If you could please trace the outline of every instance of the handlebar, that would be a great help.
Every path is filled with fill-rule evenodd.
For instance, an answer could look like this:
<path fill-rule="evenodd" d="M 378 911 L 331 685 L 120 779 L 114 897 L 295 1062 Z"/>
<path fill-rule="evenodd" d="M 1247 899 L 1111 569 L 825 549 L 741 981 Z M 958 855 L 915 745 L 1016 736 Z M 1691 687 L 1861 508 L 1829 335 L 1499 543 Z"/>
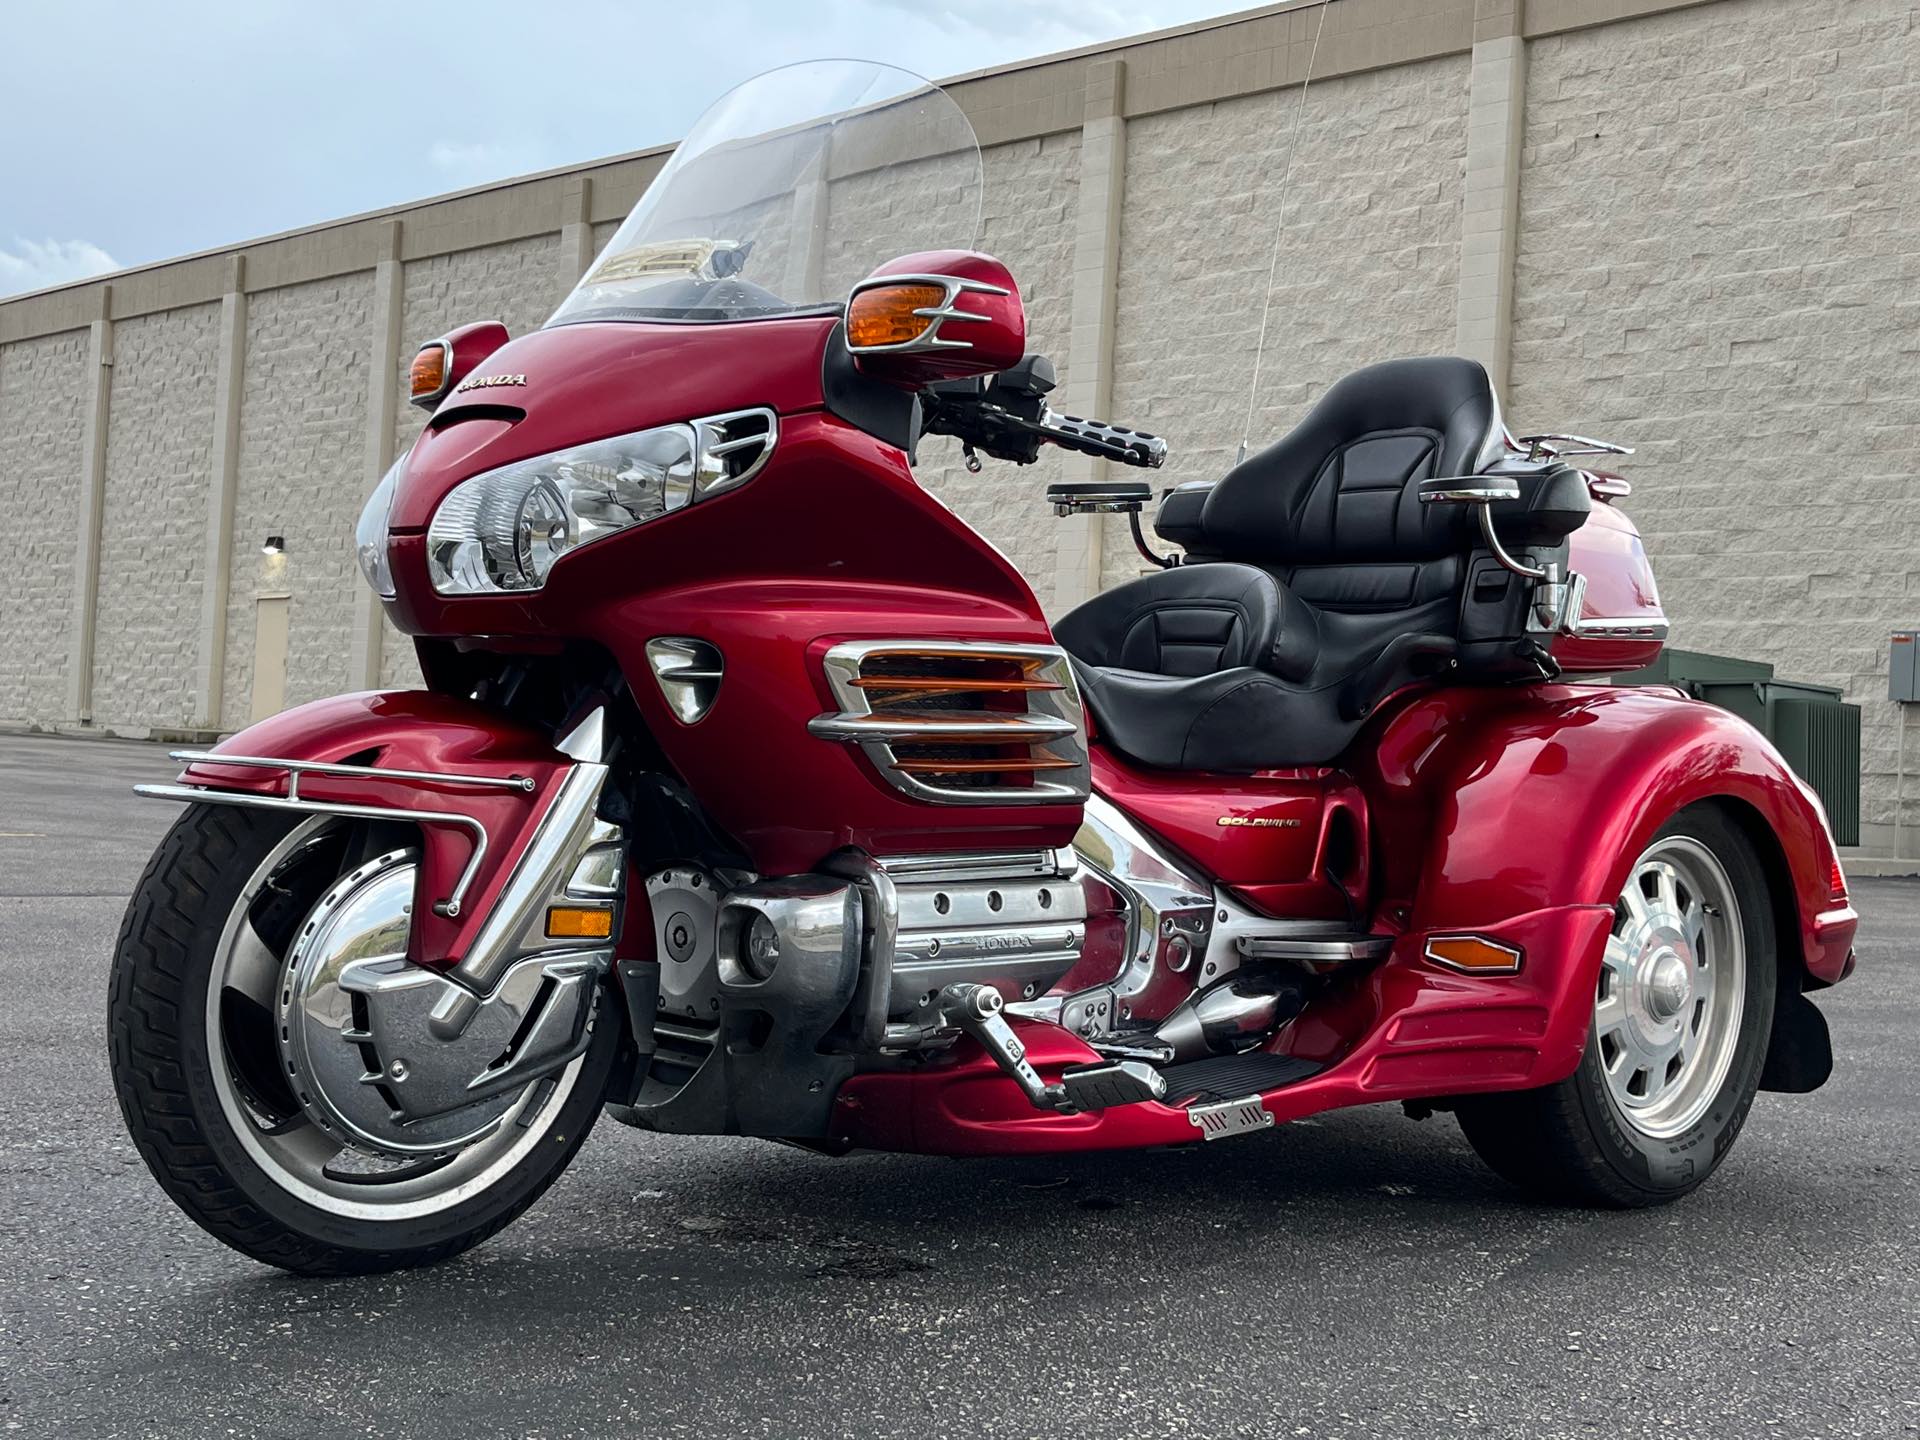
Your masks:
<path fill-rule="evenodd" d="M 1047 409 L 1038 425 L 1043 438 L 1061 447 L 1145 468 L 1159 468 L 1167 458 L 1168 446 L 1164 439 L 1149 433 L 1096 420 L 1061 414 Z"/>
<path fill-rule="evenodd" d="M 1032 464 L 1042 443 L 1136 467 L 1159 468 L 1169 452 L 1165 439 L 1139 430 L 1055 412 L 1044 404 L 1041 384 L 1010 385 L 1003 377 L 990 384 L 963 382 L 930 386 L 923 394 L 923 433 L 948 435 L 961 440 L 965 446 L 1016 464 Z M 1044 388 L 1052 388 L 1049 374 Z"/>

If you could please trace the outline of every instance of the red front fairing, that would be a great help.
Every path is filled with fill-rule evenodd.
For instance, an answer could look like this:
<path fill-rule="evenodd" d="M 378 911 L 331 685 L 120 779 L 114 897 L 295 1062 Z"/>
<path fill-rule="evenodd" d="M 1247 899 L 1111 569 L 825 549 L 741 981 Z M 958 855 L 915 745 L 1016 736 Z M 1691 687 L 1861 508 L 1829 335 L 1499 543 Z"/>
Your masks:
<path fill-rule="evenodd" d="M 390 550 L 399 596 L 391 611 L 402 629 L 420 635 L 592 640 L 614 654 L 652 734 L 703 807 L 767 875 L 803 872 L 846 845 L 880 854 L 1068 845 L 1080 821 L 1078 805 L 938 807 L 915 802 L 886 786 L 856 750 L 810 736 L 806 723 L 833 707 L 818 660 L 826 644 L 864 638 L 1049 642 L 1050 631 L 1030 587 L 1015 568 L 916 482 L 902 452 L 820 409 L 820 354 L 832 322 L 801 319 L 730 325 L 576 325 L 536 333 L 497 351 L 484 370 L 526 375 L 524 421 L 495 418 L 489 401 L 478 418 L 452 422 L 461 410 L 442 410 L 416 448 L 394 509 Z M 438 597 L 427 580 L 424 528 L 441 497 L 472 474 L 584 440 L 756 404 L 780 411 L 780 436 L 769 464 L 747 485 L 579 550 L 561 561 L 542 591 L 505 597 Z M 645 660 L 646 641 L 663 635 L 700 638 L 721 650 L 728 674 L 712 710 L 697 726 L 682 725 L 669 710 Z"/>

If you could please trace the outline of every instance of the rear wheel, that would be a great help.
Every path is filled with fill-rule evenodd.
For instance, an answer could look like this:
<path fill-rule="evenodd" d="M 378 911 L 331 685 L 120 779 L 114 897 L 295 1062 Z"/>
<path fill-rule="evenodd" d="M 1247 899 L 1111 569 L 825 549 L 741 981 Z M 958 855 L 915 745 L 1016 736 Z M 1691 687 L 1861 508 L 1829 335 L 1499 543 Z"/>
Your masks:
<path fill-rule="evenodd" d="M 196 805 L 181 817 L 148 864 L 123 921 L 113 967 L 109 1017 L 113 1075 L 127 1127 L 157 1179 L 186 1213 L 223 1242 L 262 1261 L 308 1275 L 363 1273 L 432 1263 L 478 1244 L 531 1205 L 568 1163 L 594 1122 L 619 1039 L 618 1021 L 602 1011 L 584 1053 L 559 1071 L 471 1112 L 457 1112 L 443 1139 L 405 1154 L 347 1144 L 283 1049 L 278 1002 L 298 937 L 324 922 L 330 908 L 410 877 L 409 833 L 325 819 L 301 821 L 245 809 Z M 390 920 L 403 946 L 409 883 Z"/>
<path fill-rule="evenodd" d="M 1615 1207 L 1647 1206 L 1677 1199 L 1702 1183 L 1730 1149 L 1751 1106 L 1764 1064 L 1775 997 L 1775 928 L 1763 871 L 1752 844 L 1721 810 L 1704 804 L 1679 813 L 1635 862 L 1619 900 L 1598 979 L 1587 1047 L 1576 1073 L 1554 1087 L 1461 1100 L 1457 1117 L 1476 1152 L 1509 1181 L 1549 1199 Z"/>

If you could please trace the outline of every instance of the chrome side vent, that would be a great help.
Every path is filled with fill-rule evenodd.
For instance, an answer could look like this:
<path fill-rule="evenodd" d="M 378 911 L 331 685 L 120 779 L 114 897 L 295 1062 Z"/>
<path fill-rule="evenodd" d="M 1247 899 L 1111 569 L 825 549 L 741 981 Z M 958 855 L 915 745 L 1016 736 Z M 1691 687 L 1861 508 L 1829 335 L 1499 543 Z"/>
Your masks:
<path fill-rule="evenodd" d="M 825 659 L 826 676 L 840 711 L 816 717 L 808 727 L 816 737 L 859 746 L 884 777 L 905 794 L 934 803 L 984 805 L 1083 802 L 1090 791 L 1090 773 L 1084 715 L 1070 664 L 1059 647 L 947 641 L 852 641 L 832 647 Z"/>
<path fill-rule="evenodd" d="M 645 653 L 664 697 L 678 720 L 685 725 L 694 725 L 704 718 L 716 700 L 724 674 L 724 664 L 721 652 L 709 642 L 689 637 L 658 637 L 645 643 Z"/>
<path fill-rule="evenodd" d="M 777 442 L 778 422 L 773 409 L 753 408 L 703 418 L 693 421 L 698 443 L 699 469 L 695 487 L 702 497 L 724 492 L 746 482 L 765 465 Z"/>

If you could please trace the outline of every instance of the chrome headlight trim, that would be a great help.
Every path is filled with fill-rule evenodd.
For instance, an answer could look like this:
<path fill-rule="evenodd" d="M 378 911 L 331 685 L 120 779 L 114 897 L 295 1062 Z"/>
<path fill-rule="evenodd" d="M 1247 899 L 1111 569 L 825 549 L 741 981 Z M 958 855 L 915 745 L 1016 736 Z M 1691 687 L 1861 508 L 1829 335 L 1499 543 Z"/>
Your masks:
<path fill-rule="evenodd" d="M 535 592 L 543 587 L 554 566 L 569 553 L 597 540 L 678 511 L 699 499 L 744 484 L 766 464 L 777 438 L 777 416 L 762 407 L 659 426 L 517 461 L 462 481 L 442 499 L 428 525 L 428 568 L 435 592 L 449 596 Z"/>

